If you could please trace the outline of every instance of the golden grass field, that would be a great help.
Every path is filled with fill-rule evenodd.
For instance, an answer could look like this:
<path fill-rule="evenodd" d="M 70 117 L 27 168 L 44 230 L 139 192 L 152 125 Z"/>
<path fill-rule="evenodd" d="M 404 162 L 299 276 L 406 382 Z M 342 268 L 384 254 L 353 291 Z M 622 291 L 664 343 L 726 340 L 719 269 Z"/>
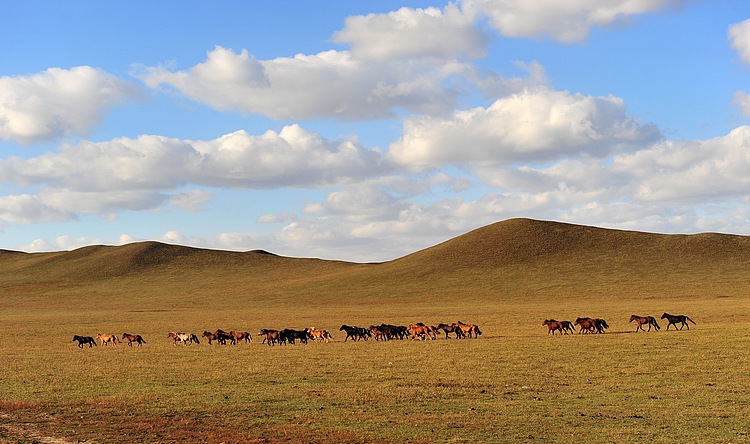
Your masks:
<path fill-rule="evenodd" d="M 750 237 L 722 235 L 656 235 L 514 218 L 488 226 L 403 258 L 375 265 L 282 257 L 260 252 L 235 253 L 147 243 L 32 254 L 0 251 L 0 443 L 177 443 L 328 442 L 411 443 L 620 442 L 742 443 L 750 440 Z M 227 329 L 256 332 L 259 328 L 314 327 L 330 330 L 335 342 L 268 347 L 257 338 L 253 344 L 173 346 L 166 332 Z M 340 325 L 436 323 L 460 321 L 479 324 L 484 334 L 478 339 L 344 343 Z M 548 336 L 543 319 L 574 319 L 580 315 L 607 319 L 611 329 L 600 335 Z M 667 331 L 635 333 L 630 314 L 660 316 L 664 312 L 689 315 L 696 323 L 689 330 Z M 143 347 L 113 346 L 78 349 L 72 335 L 94 336 L 98 333 L 140 333 L 147 342 Z"/>

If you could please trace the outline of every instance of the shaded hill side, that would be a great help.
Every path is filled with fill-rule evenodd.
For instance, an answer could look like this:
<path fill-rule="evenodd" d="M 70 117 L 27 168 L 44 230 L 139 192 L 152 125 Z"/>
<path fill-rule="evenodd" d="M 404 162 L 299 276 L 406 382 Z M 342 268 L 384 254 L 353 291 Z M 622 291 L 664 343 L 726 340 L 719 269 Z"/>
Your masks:
<path fill-rule="evenodd" d="M 117 285 L 131 293 L 146 285 L 165 294 L 191 292 L 202 295 L 252 294 L 254 298 L 273 294 L 279 297 L 306 297 L 315 300 L 390 300 L 406 297 L 440 298 L 471 297 L 521 297 L 593 295 L 598 296 L 628 293 L 689 294 L 750 294 L 750 237 L 710 233 L 691 235 L 668 235 L 608 229 L 526 219 L 512 219 L 490 225 L 398 259 L 378 264 L 356 264 L 347 262 L 277 256 L 264 251 L 237 252 L 210 250 L 151 242 L 134 243 L 122 246 L 92 246 L 66 252 L 38 253 L 0 252 L 0 285 L 16 287 L 41 282 L 60 282 L 67 286 L 85 286 L 96 282 L 117 280 Z"/>
<path fill-rule="evenodd" d="M 178 274 L 204 276 L 210 274 L 222 276 L 245 273 L 253 273 L 259 276 L 270 273 L 322 274 L 344 270 L 354 265 L 343 262 L 314 259 L 282 257 L 262 250 L 243 252 L 204 249 L 153 242 L 142 242 L 118 246 L 108 246 L 96 245 L 65 252 L 39 253 L 0 252 L 0 264 L 3 268 L 6 279 L 12 274 L 18 279 L 52 280 L 61 279 L 81 282 L 91 280 L 136 277 L 140 278 L 155 274 Z"/>

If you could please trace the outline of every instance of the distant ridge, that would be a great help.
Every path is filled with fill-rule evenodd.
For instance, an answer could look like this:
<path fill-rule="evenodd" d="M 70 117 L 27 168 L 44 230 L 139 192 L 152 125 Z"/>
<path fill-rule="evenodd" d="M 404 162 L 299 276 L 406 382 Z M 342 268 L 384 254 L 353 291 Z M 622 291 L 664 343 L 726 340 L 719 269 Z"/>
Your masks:
<path fill-rule="evenodd" d="M 750 294 L 750 237 L 715 233 L 684 235 L 646 233 L 519 218 L 498 222 L 391 261 L 365 264 L 308 258 L 291 258 L 260 250 L 240 252 L 196 248 L 149 241 L 117 246 L 89 246 L 70 251 L 43 253 L 0 252 L 0 284 L 23 288 L 30 284 L 77 286 L 116 278 L 129 288 L 156 284 L 167 294 L 202 289 L 200 295 L 252 294 L 259 297 L 266 292 L 286 298 L 301 293 L 313 293 L 315 297 L 348 297 L 375 300 L 441 295 L 453 299 L 459 294 L 487 297 L 530 297 L 535 294 L 575 297 L 585 294 L 694 294 L 708 290 L 725 294 Z"/>

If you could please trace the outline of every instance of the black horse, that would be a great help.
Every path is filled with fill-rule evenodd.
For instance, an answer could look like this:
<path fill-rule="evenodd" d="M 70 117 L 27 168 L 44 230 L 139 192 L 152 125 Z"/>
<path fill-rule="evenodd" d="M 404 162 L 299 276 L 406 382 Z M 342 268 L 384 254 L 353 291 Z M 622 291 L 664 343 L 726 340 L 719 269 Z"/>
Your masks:
<path fill-rule="evenodd" d="M 88 344 L 90 348 L 93 346 L 97 346 L 96 342 L 93 337 L 89 336 L 85 336 L 75 335 L 74 336 L 72 341 L 78 341 L 78 347 L 83 349 L 85 344 Z"/>

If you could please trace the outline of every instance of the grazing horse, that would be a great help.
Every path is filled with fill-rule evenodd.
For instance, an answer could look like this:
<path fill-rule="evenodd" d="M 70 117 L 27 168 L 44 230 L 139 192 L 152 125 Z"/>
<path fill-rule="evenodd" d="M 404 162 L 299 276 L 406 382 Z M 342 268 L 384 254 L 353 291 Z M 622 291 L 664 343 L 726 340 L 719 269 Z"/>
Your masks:
<path fill-rule="evenodd" d="M 630 323 L 634 321 L 637 323 L 637 327 L 635 331 L 637 333 L 639 330 L 646 331 L 642 326 L 647 323 L 649 333 L 653 325 L 658 332 L 660 328 L 656 320 L 653 316 L 643 316 L 631 315 L 629 322 Z"/>
<path fill-rule="evenodd" d="M 116 335 L 113 335 L 98 333 L 96 337 L 96 339 L 100 340 L 102 345 L 107 345 L 111 342 L 114 346 L 115 345 L 120 342 Z"/>
<path fill-rule="evenodd" d="M 122 337 L 123 340 L 127 339 L 128 341 L 128 346 L 132 347 L 132 343 L 135 342 L 137 343 L 139 347 L 144 343 L 146 342 L 142 337 L 142 336 L 137 334 L 135 335 L 124 333 Z"/>
<path fill-rule="evenodd" d="M 563 333 L 567 334 L 563 327 L 562 322 L 554 320 L 555 319 L 550 319 L 543 321 L 542 325 L 547 326 L 548 330 L 548 336 L 551 332 L 554 337 L 555 331 L 559 331 L 562 336 Z"/>
<path fill-rule="evenodd" d="M 354 326 L 342 325 L 338 331 L 345 331 L 346 335 L 344 343 L 351 337 L 354 341 L 358 341 L 363 338 L 366 341 L 370 336 L 371 338 L 371 333 L 367 329 L 359 327 Z"/>
<path fill-rule="evenodd" d="M 687 316 L 683 315 L 671 315 L 667 313 L 663 313 L 660 319 L 668 319 L 668 325 L 666 329 L 667 331 L 670 325 L 674 325 L 676 331 L 677 329 L 677 323 L 681 323 L 680 329 L 681 331 L 683 327 L 687 326 L 688 330 L 690 329 L 687 321 L 691 322 L 695 325 L 696 323 L 691 319 Z"/>
<path fill-rule="evenodd" d="M 93 346 L 97 346 L 96 342 L 93 337 L 89 336 L 86 336 L 74 335 L 72 341 L 78 341 L 78 347 L 83 349 L 85 344 L 88 344 L 90 348 Z"/>

